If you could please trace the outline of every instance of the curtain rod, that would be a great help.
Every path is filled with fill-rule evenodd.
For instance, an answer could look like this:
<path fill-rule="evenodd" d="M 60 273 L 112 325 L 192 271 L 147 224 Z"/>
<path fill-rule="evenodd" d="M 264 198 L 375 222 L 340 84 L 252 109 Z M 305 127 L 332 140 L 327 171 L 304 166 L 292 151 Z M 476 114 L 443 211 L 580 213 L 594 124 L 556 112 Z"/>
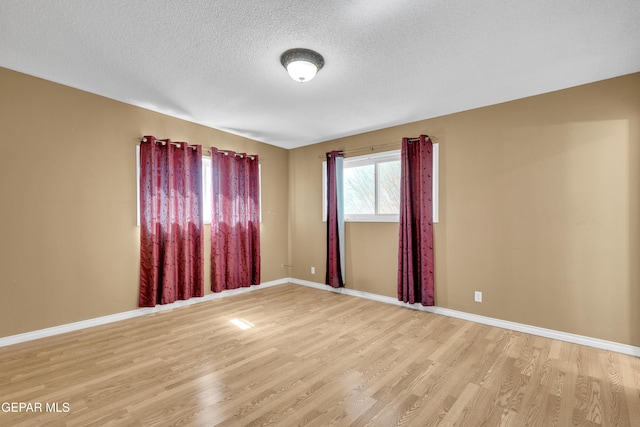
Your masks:
<path fill-rule="evenodd" d="M 180 147 L 183 143 L 178 142 L 169 141 L 168 139 L 160 139 L 156 138 L 155 141 L 158 142 L 162 143 L 163 145 L 167 143 L 168 142 L 172 145 L 177 146 L 175 147 Z M 188 145 L 186 146 L 195 150 L 197 146 L 192 146 L 187 143 L 184 143 L 184 144 Z M 141 142 L 145 142 L 148 140 L 144 137 L 142 137 L 138 139 Z"/>
<path fill-rule="evenodd" d="M 363 151 L 373 151 L 376 149 L 391 147 L 397 147 L 401 142 L 396 143 L 389 143 L 380 145 L 372 146 L 357 148 L 349 150 L 339 150 L 340 153 L 345 154 L 350 154 Z M 408 138 L 409 143 L 415 142 L 420 140 L 419 136 L 418 138 Z M 324 159 L 327 155 L 319 155 L 318 158 Z M 429 135 L 425 135 L 426 139 L 430 139 Z"/>
<path fill-rule="evenodd" d="M 246 157 L 251 159 L 255 159 L 255 155 L 251 155 L 240 153 L 234 153 L 235 156 L 240 157 Z M 225 153 L 225 155 L 229 155 L 232 150 L 227 150 L 215 149 L 219 152 Z M 182 143 L 177 142 L 169 141 L 169 143 L 175 146 L 180 147 Z M 156 142 L 158 142 L 166 144 L 168 141 L 167 139 L 156 139 Z M 207 153 L 211 155 L 211 149 L 203 147 L 202 151 Z M 197 146 L 189 145 L 188 143 L 183 143 L 187 145 L 186 146 L 195 150 Z M 146 137 L 142 137 L 138 139 L 141 142 L 146 142 Z"/>
<path fill-rule="evenodd" d="M 240 153 L 234 152 L 235 157 L 246 157 L 251 159 L 255 159 L 256 156 L 243 153 Z M 231 152 L 233 150 L 226 150 L 216 149 L 218 153 L 223 153 L 228 156 Z M 207 148 L 203 148 L 203 152 L 204 151 L 208 152 L 211 156 L 211 150 Z"/>

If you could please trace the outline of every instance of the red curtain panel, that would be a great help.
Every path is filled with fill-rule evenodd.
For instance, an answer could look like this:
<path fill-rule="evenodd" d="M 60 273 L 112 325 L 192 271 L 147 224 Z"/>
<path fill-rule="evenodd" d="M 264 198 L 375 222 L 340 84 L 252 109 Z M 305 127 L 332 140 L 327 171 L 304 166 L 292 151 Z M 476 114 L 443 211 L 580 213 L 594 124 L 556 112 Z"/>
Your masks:
<path fill-rule="evenodd" d="M 173 143 L 168 140 L 160 141 L 151 136 L 146 136 L 140 144 L 140 282 L 139 307 L 148 307 L 203 296 L 204 286 L 202 191 L 202 146 L 190 146 L 185 143 Z"/>
<path fill-rule="evenodd" d="M 398 300 L 410 303 L 420 302 L 424 306 L 434 306 L 434 262 L 433 239 L 433 210 L 432 191 L 433 145 L 428 136 L 422 135 L 416 139 L 403 138 L 401 153 L 401 189 L 399 235 L 398 288 Z"/>
<path fill-rule="evenodd" d="M 327 163 L 327 245 L 326 274 L 325 283 L 335 288 L 344 287 L 343 266 L 344 255 L 343 251 L 344 243 L 344 235 L 343 230 L 344 226 L 343 213 L 343 204 L 340 199 L 342 194 L 342 164 L 343 154 L 339 151 L 332 151 L 326 155 Z"/>
<path fill-rule="evenodd" d="M 220 151 L 213 146 L 211 150 L 212 176 L 212 209 L 211 232 L 211 290 L 215 292 L 260 284 L 260 225 L 259 160 L 257 155 L 238 154 L 232 151 Z"/>

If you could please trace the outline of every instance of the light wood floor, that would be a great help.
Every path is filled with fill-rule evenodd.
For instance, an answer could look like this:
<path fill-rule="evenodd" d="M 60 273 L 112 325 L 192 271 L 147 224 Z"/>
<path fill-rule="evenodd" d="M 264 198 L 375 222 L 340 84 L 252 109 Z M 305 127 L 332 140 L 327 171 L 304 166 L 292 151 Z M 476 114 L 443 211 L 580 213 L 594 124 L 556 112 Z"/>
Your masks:
<path fill-rule="evenodd" d="M 42 403 L 42 412 L 16 413 L 0 411 L 0 425 L 143 426 L 163 425 L 228 426 L 331 426 L 475 426 L 625 426 L 640 425 L 640 360 L 633 357 L 296 285 L 282 285 L 0 349 L 0 403 L 23 402 Z M 46 404 L 58 403 L 59 412 L 46 412 Z"/>

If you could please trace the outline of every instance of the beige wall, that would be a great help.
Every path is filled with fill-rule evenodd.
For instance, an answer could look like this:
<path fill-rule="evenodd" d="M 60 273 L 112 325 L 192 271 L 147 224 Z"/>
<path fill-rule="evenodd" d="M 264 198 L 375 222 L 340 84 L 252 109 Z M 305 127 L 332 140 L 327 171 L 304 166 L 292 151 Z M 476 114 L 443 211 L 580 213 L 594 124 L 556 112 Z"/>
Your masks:
<path fill-rule="evenodd" d="M 436 254 L 436 302 L 438 306 L 640 346 L 639 204 L 640 186 L 640 73 L 544 95 L 391 128 L 288 151 L 0 68 L 0 296 L 0 337 L 129 310 L 136 309 L 138 286 L 139 236 L 135 221 L 135 140 L 145 134 L 260 154 L 262 167 L 263 221 L 261 228 L 263 282 L 288 276 L 323 283 L 325 271 L 325 224 L 321 219 L 321 155 L 332 149 L 349 149 L 399 142 L 402 137 L 428 133 L 440 144 L 440 222 L 435 226 Z M 348 223 L 347 228 L 347 288 L 396 297 L 397 223 Z M 483 304 L 472 302 L 475 289 L 485 292 Z M 281 264 L 292 264 L 288 271 Z"/>
<path fill-rule="evenodd" d="M 640 191 L 640 73 L 575 88 L 332 141 L 289 151 L 290 245 L 292 277 L 323 283 L 325 271 L 325 225 L 321 219 L 321 157 L 332 149 L 350 149 L 399 142 L 403 136 L 432 135 L 440 147 L 440 222 L 435 225 L 436 299 L 437 306 L 633 345 L 640 345 L 639 217 L 638 206 Z M 348 223 L 346 227 L 346 287 L 396 297 L 397 223 Z M 473 291 L 483 291 L 484 303 L 473 302 Z M 310 275 L 310 266 L 316 266 L 316 275 Z"/>
<path fill-rule="evenodd" d="M 260 143 L 4 69 L 0 68 L 0 305 L 0 337 L 129 310 L 137 308 L 139 261 L 139 231 L 136 225 L 135 147 L 138 138 L 147 134 L 259 155 L 262 163 L 263 221 L 261 226 L 262 252 L 262 282 L 287 277 L 288 273 L 281 265 L 287 263 L 288 197 L 288 154 L 286 150 Z M 210 293 L 208 276 L 205 292 Z"/>

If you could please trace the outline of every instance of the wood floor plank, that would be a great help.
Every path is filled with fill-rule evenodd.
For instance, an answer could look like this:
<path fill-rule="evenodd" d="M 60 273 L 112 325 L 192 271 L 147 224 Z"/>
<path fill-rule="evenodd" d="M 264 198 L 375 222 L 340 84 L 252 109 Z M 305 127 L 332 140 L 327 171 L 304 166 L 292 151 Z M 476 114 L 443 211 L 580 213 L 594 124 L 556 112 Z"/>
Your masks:
<path fill-rule="evenodd" d="M 353 297 L 292 285 L 280 285 L 74 332 L 0 348 L 1 425 L 22 426 L 46 425 L 79 426 L 333 426 L 574 426 L 640 426 L 640 362 L 638 358 Z M 10 404 L 42 404 L 42 410 L 14 412 Z"/>

